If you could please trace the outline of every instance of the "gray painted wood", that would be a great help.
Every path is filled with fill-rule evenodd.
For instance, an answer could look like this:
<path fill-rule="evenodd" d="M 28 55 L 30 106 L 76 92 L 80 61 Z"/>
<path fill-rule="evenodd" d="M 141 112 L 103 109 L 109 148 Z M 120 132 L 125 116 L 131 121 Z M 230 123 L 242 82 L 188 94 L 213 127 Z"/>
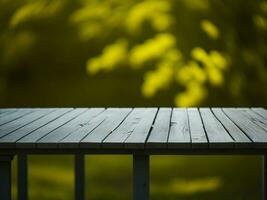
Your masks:
<path fill-rule="evenodd" d="M 224 108 L 223 110 L 226 115 L 244 132 L 245 132 L 248 137 L 254 142 L 253 146 L 256 147 L 267 147 L 267 135 L 265 130 L 257 125 L 247 118 L 245 114 L 236 109 L 232 108 Z"/>
<path fill-rule="evenodd" d="M 155 124 L 154 122 L 153 127 L 147 141 L 146 146 L 148 148 L 166 148 L 167 146 L 168 137 L 169 133 L 170 126 L 170 122 L 172 110 L 171 108 L 160 108 L 156 117 Z"/>
<path fill-rule="evenodd" d="M 42 127 L 37 130 L 32 132 L 26 136 L 16 142 L 16 148 L 36 148 L 36 142 L 49 133 L 54 130 L 60 127 L 71 120 L 78 116 L 80 114 L 86 111 L 88 109 L 80 108 L 79 109 L 75 109 L 67 113 L 48 124 Z"/>
<path fill-rule="evenodd" d="M 9 108 L 11 109 L 7 108 L 0 108 L 0 116 L 2 113 L 6 113 L 9 112 L 13 110 L 13 111 L 17 109 L 13 108 Z"/>
<path fill-rule="evenodd" d="M 13 121 L 22 117 L 34 111 L 31 109 L 21 109 L 19 110 L 18 110 L 9 115 L 1 116 L 0 121 L 0 126 Z"/>
<path fill-rule="evenodd" d="M 146 109 L 142 108 L 135 108 L 127 117 L 118 128 L 117 128 L 110 134 L 108 136 L 103 142 L 102 145 L 103 147 L 112 148 L 122 148 L 124 145 L 124 141 L 129 137 L 136 127 L 140 122 L 145 115 Z"/>
<path fill-rule="evenodd" d="M 221 123 L 217 120 L 209 108 L 200 108 L 199 110 L 201 115 L 204 126 L 208 139 L 210 148 L 233 148 L 234 144 L 234 140 L 232 138 L 224 128 Z"/>
<path fill-rule="evenodd" d="M 58 144 L 58 142 L 76 130 L 77 130 L 86 125 L 89 121 L 95 117 L 105 109 L 103 108 L 92 108 L 81 114 L 72 120 L 68 122 L 60 127 L 52 131 L 45 136 L 39 140 L 37 142 L 37 147 L 42 148 L 57 148 Z"/>
<path fill-rule="evenodd" d="M 192 148 L 208 148 L 208 141 L 202 122 L 199 112 L 197 108 L 188 108 L 187 111 L 188 111 L 189 123 L 191 139 L 192 144 Z"/>
<path fill-rule="evenodd" d="M 187 111 L 185 108 L 174 108 L 172 114 L 171 122 L 170 127 L 170 131 L 168 141 L 168 148 L 172 148 L 183 149 L 191 148 L 191 140 L 189 126 L 189 121 Z"/>
<path fill-rule="evenodd" d="M 1 126 L 0 127 L 0 138 L 5 136 L 14 131 L 36 120 L 42 117 L 50 112 L 52 112 L 52 109 L 38 109 L 22 117 L 12 121 L 8 123 Z"/>
<path fill-rule="evenodd" d="M 153 120 L 154 122 L 158 109 L 156 108 L 147 108 L 144 113 L 144 115 L 140 121 L 135 127 L 129 136 L 124 142 L 124 147 L 128 149 L 144 149 L 146 140 L 147 140 L 149 133 L 152 128 Z"/>
<path fill-rule="evenodd" d="M 13 113 L 19 109 L 0 109 L 0 117 L 9 115 L 9 114 Z"/>
<path fill-rule="evenodd" d="M 97 127 L 103 122 L 112 114 L 113 110 L 114 109 L 106 109 L 106 110 L 102 112 L 94 118 L 87 123 L 85 124 L 80 128 L 74 131 L 70 134 L 58 142 L 58 146 L 61 148 L 66 148 L 70 149 L 73 148 L 77 148 L 80 146 L 79 142 L 89 134 Z"/>
<path fill-rule="evenodd" d="M 224 113 L 221 108 L 212 108 L 213 113 L 232 137 L 235 141 L 235 143 L 234 144 L 236 148 L 239 148 L 252 147 L 253 143 L 252 142 L 241 129 L 236 126 Z"/>
<path fill-rule="evenodd" d="M 14 148 L 15 146 L 15 142 L 24 137 L 30 133 L 47 124 L 51 122 L 61 116 L 67 112 L 68 112 L 72 109 L 68 108 L 65 108 L 67 109 L 56 109 L 44 116 L 31 123 L 24 126 L 20 128 L 1 138 L 0 139 L 0 148 Z"/>
<path fill-rule="evenodd" d="M 119 126 L 131 111 L 133 109 L 127 108 L 123 108 L 119 109 L 113 108 L 115 109 L 108 109 L 111 111 L 110 113 L 104 121 L 96 128 L 92 131 L 84 138 L 82 140 L 80 143 L 80 147 L 83 148 L 100 148 L 101 146 L 102 141 L 113 131 Z"/>
<path fill-rule="evenodd" d="M 134 150 L 161 150 L 175 149 L 185 150 L 193 148 L 217 148 L 221 149 L 246 148 L 267 148 L 267 120 L 264 116 L 265 109 L 255 108 L 251 109 L 245 108 L 228 108 L 223 109 L 217 108 L 210 109 L 201 107 L 200 111 L 196 108 L 159 108 L 137 108 L 133 109 L 129 108 L 110 108 L 106 109 L 96 108 L 85 108 L 73 109 L 69 108 L 57 109 L 42 109 L 26 109 L 2 110 L 1 119 L 4 124 L 0 125 L 0 150 L 4 151 L 7 147 L 9 151 L 16 148 L 39 149 L 52 149 L 78 149 L 76 148 L 103 150 L 119 150 L 123 151 Z"/>
<path fill-rule="evenodd" d="M 263 108 L 252 108 L 252 110 L 256 113 L 260 115 L 266 119 L 267 119 L 267 110 Z"/>
<path fill-rule="evenodd" d="M 260 115 L 257 114 L 250 109 L 246 108 L 242 109 L 237 109 L 244 113 L 249 120 L 253 122 L 267 131 L 267 119 L 266 119 Z"/>

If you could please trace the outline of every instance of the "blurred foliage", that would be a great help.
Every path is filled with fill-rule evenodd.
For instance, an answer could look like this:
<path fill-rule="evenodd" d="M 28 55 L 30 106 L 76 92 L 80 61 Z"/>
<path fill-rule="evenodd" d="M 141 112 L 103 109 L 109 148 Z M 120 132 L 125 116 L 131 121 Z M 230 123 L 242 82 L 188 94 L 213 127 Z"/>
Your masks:
<path fill-rule="evenodd" d="M 262 0 L 234 0 L 148 0 L 144 1 L 138 0 L 79 0 L 75 1 L 67 0 L 0 0 L 0 102 L 2 106 L 41 105 L 47 106 L 51 105 L 108 106 L 174 105 L 179 106 L 218 105 L 258 105 L 265 106 L 267 101 L 267 70 L 266 66 L 267 50 L 266 38 L 267 34 L 267 2 Z M 125 102 L 113 97 L 124 93 Z M 45 102 L 43 96 L 52 96 Z M 70 93 L 75 94 L 77 98 L 69 97 Z"/>
<path fill-rule="evenodd" d="M 98 23 L 104 28 L 100 32 L 114 33 L 114 42 L 104 46 L 101 55 L 88 59 L 87 68 L 89 73 L 94 74 L 100 71 L 109 71 L 118 67 L 130 66 L 134 69 L 146 68 L 142 88 L 142 92 L 145 97 L 153 97 L 161 90 L 166 90 L 173 84 L 178 85 L 174 100 L 175 106 L 191 106 L 200 105 L 209 95 L 210 91 L 221 91 L 239 99 L 244 98 L 244 91 L 250 89 L 253 82 L 257 83 L 266 103 L 267 70 L 265 66 L 266 50 L 266 29 L 266 1 L 246 1 L 241 7 L 241 1 L 220 1 L 214 0 L 182 1 L 168 0 L 130 1 L 124 2 L 113 0 L 115 1 L 97 1 L 107 13 L 100 14 L 102 18 Z M 79 19 L 84 19 L 79 24 L 84 38 L 85 29 L 95 22 L 95 17 L 99 14 L 99 10 L 90 11 L 94 5 L 91 0 L 86 6 L 77 11 L 74 16 Z M 107 21 L 111 21 L 108 26 L 103 26 Z M 86 18 L 84 13 L 91 13 Z M 92 37 L 91 32 L 86 38 Z M 243 17 L 244 23 L 239 22 Z M 119 18 L 115 13 L 119 13 Z M 87 26 L 83 27 L 86 22 Z"/>

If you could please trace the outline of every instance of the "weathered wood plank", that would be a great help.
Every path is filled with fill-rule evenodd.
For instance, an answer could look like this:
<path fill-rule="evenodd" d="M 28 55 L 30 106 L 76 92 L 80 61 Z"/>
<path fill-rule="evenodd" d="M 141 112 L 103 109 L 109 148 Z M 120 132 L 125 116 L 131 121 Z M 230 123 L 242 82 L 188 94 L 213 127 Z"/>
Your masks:
<path fill-rule="evenodd" d="M 267 110 L 263 108 L 252 108 L 252 110 L 260 115 L 266 119 L 267 119 Z"/>
<path fill-rule="evenodd" d="M 52 131 L 45 136 L 39 140 L 37 142 L 37 147 L 40 148 L 57 148 L 58 146 L 58 142 L 63 139 L 70 134 L 75 131 L 86 125 L 89 121 L 95 117 L 105 109 L 103 108 L 91 108 L 93 109 L 88 109 L 87 111 L 82 113 L 78 116 L 72 120 L 66 123 L 60 127 Z"/>
<path fill-rule="evenodd" d="M 132 132 L 129 136 L 124 142 L 124 147 L 128 149 L 144 149 L 146 140 L 147 140 L 150 129 L 151 130 L 153 122 L 155 119 L 158 109 L 156 108 L 147 108 L 145 112 L 144 111 L 144 115 L 141 120 L 136 126 Z"/>
<path fill-rule="evenodd" d="M 58 142 L 58 146 L 61 148 L 69 148 L 67 149 L 75 148 L 79 148 L 80 144 L 80 141 L 88 135 L 92 131 L 97 127 L 111 115 L 113 111 L 113 109 L 107 109 L 103 112 L 102 112 L 87 123 L 85 124 L 80 128 L 74 131 L 70 134 Z"/>
<path fill-rule="evenodd" d="M 208 148 L 208 141 L 202 122 L 199 112 L 197 108 L 189 108 L 187 109 L 189 120 L 190 134 L 191 136 L 192 148 Z"/>
<path fill-rule="evenodd" d="M 44 116 L 31 123 L 24 126 L 16 130 L 11 133 L 0 139 L 0 148 L 11 148 L 15 147 L 15 142 L 32 132 L 45 125 L 61 116 L 67 112 L 71 110 L 72 109 L 65 108 L 67 109 L 56 109 Z"/>
<path fill-rule="evenodd" d="M 34 111 L 33 109 L 20 109 L 18 110 L 13 113 L 9 115 L 3 116 L 0 118 L 0 126 L 13 121 L 22 117 Z"/>
<path fill-rule="evenodd" d="M 138 126 L 145 117 L 147 117 L 147 111 L 149 111 L 149 109 L 143 108 L 135 108 L 127 117 L 120 126 L 116 129 L 103 141 L 102 146 L 108 148 L 123 148 L 125 144 L 125 140 L 131 135 L 136 128 L 141 127 L 139 126 Z M 157 110 L 155 109 L 154 109 L 155 111 Z"/>
<path fill-rule="evenodd" d="M 96 128 L 92 131 L 84 138 L 82 140 L 80 143 L 80 147 L 83 148 L 100 148 L 101 146 L 102 141 L 113 131 L 119 126 L 131 111 L 133 109 L 128 108 L 114 109 L 108 109 L 112 111 L 104 121 Z"/>
<path fill-rule="evenodd" d="M 170 127 L 170 131 L 168 141 L 168 148 L 184 149 L 191 148 L 191 140 L 189 126 L 189 121 L 187 111 L 185 108 L 174 108 L 173 110 Z"/>
<path fill-rule="evenodd" d="M 167 143 L 169 132 L 170 126 L 170 122 L 172 110 L 171 108 L 160 108 L 156 117 L 156 119 L 150 134 L 146 143 L 146 148 L 165 148 L 167 147 Z"/>
<path fill-rule="evenodd" d="M 0 109 L 0 117 L 2 117 L 10 114 L 18 110 L 19 109 L 12 108 L 8 109 L 8 108 L 4 109 Z"/>
<path fill-rule="evenodd" d="M 209 144 L 209 148 L 233 148 L 234 146 L 234 141 L 228 133 L 224 128 L 221 123 L 217 120 L 209 108 L 199 108 L 200 112 L 204 126 L 208 138 Z"/>
<path fill-rule="evenodd" d="M 189 109 L 181 108 L 137 108 L 133 109 L 129 108 L 90 109 L 86 108 L 74 109 L 66 108 L 64 109 L 36 109 L 0 110 L 0 122 L 5 123 L 0 126 L 0 149 L 8 148 L 12 149 L 16 148 L 39 149 L 75 149 L 79 148 L 92 149 L 113 149 L 125 151 L 130 150 L 159 149 L 179 149 L 184 150 L 194 148 L 218 148 L 222 149 L 247 148 L 267 148 L 267 120 L 264 116 L 265 110 L 257 108 L 250 109 L 246 108 L 236 108 L 226 109 L 214 108 L 210 109 L 206 108 L 187 108 Z"/>
<path fill-rule="evenodd" d="M 236 142 L 234 144 L 236 148 L 241 148 L 252 147 L 252 142 L 243 131 L 234 124 L 225 114 L 222 110 L 221 108 L 212 108 L 212 110 L 214 114 L 217 118 L 223 125 L 224 127 Z"/>
<path fill-rule="evenodd" d="M 5 136 L 14 131 L 36 120 L 42 117 L 50 112 L 52 112 L 52 109 L 38 109 L 22 117 L 12 121 L 4 125 L 0 126 L 0 138 Z"/>
<path fill-rule="evenodd" d="M 129 136 L 133 131 L 138 123 L 141 121 L 142 117 L 143 114 L 144 116 L 145 109 L 141 108 L 135 108 L 127 117 L 118 128 L 117 128 L 111 133 L 105 139 L 102 144 L 103 147 L 108 148 L 121 148 L 124 146 L 124 142 Z"/>
<path fill-rule="evenodd" d="M 9 112 L 11 110 L 16 110 L 14 109 L 10 108 L 12 109 L 4 108 L 0 108 L 0 114 L 2 114 L 6 112 Z"/>
<path fill-rule="evenodd" d="M 253 147 L 267 147 L 267 135 L 265 130 L 257 125 L 247 118 L 245 114 L 239 110 L 232 108 L 223 108 L 224 113 L 244 132 L 245 132 L 248 137 L 254 142 L 253 145 Z"/>
<path fill-rule="evenodd" d="M 265 119 L 265 118 L 258 114 L 257 114 L 250 109 L 248 108 L 238 109 L 237 107 L 237 110 L 239 110 L 245 114 L 247 118 L 253 122 L 267 131 L 267 119 Z"/>
<path fill-rule="evenodd" d="M 32 132 L 26 136 L 16 142 L 16 148 L 36 148 L 36 142 L 49 133 L 54 130 L 62 126 L 63 125 L 76 117 L 87 110 L 88 109 L 81 108 L 77 108 L 67 113 L 48 124 L 42 127 L 37 130 Z"/>

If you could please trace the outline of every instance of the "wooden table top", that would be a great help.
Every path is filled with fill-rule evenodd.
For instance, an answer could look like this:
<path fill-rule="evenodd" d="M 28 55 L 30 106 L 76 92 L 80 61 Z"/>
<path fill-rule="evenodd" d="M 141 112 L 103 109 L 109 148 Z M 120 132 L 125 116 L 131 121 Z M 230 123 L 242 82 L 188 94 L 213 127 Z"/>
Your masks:
<path fill-rule="evenodd" d="M 267 110 L 263 108 L 41 108 L 27 109 L 29 108 L 17 109 L 0 109 L 0 148 L 2 153 L 11 149 L 17 151 L 25 149 L 33 151 L 38 149 L 55 150 L 65 149 L 110 150 L 116 149 L 121 151 L 134 150 L 147 150 L 152 149 L 160 151 L 165 150 L 216 149 L 267 149 Z"/>

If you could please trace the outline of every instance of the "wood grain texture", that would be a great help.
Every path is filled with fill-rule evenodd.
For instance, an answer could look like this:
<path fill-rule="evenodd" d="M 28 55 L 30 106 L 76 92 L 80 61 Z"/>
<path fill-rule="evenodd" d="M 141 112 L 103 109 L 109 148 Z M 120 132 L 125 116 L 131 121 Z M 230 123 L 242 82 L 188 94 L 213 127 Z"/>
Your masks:
<path fill-rule="evenodd" d="M 102 108 L 93 108 L 87 110 L 71 120 L 60 127 L 52 131 L 39 140 L 37 142 L 37 147 L 40 148 L 57 148 L 58 144 L 58 142 L 76 130 L 77 130 L 86 125 L 89 121 L 95 117 L 105 109 Z"/>
<path fill-rule="evenodd" d="M 147 141 L 146 146 L 148 148 L 167 148 L 167 144 L 170 127 L 170 123 L 172 110 L 171 108 L 160 108 L 156 117 L 155 122 L 153 125 L 153 127 Z"/>
<path fill-rule="evenodd" d="M 267 119 L 266 119 L 260 115 L 254 112 L 250 109 L 246 108 L 241 108 L 243 109 L 236 109 L 239 110 L 246 115 L 246 116 L 249 120 L 253 122 L 267 131 Z"/>
<path fill-rule="evenodd" d="M 67 112 L 67 113 L 48 124 L 42 127 L 37 130 L 32 132 L 16 142 L 16 147 L 19 148 L 36 148 L 37 146 L 36 142 L 52 131 L 60 127 L 71 120 L 76 117 L 83 112 L 84 112 L 88 109 L 73 109 L 69 112 Z"/>
<path fill-rule="evenodd" d="M 267 135 L 266 131 L 262 128 L 260 127 L 248 118 L 241 110 L 233 108 L 224 108 L 223 110 L 226 115 L 246 134 L 254 143 L 253 142 L 253 147 L 258 148 L 267 147 Z"/>
<path fill-rule="evenodd" d="M 149 133 L 152 128 L 153 125 L 152 125 L 155 119 L 158 109 L 156 108 L 147 108 L 144 113 L 144 115 L 142 119 L 140 121 L 135 127 L 131 134 L 129 136 L 124 142 L 124 145 L 126 149 L 143 149 L 145 148 L 145 144 L 148 137 Z"/>
<path fill-rule="evenodd" d="M 107 115 L 105 120 L 96 128 L 92 131 L 84 138 L 82 140 L 80 143 L 80 147 L 83 148 L 98 148 L 102 145 L 102 141 L 113 131 L 119 126 L 132 110 L 133 109 L 127 108 L 123 108 L 119 109 L 113 108 L 115 109 L 108 109 L 106 113 Z"/>
<path fill-rule="evenodd" d="M 192 148 L 208 148 L 208 141 L 203 125 L 199 112 L 197 108 L 188 108 L 187 111 L 188 111 L 189 123 L 191 139 L 192 144 Z"/>
<path fill-rule="evenodd" d="M 31 109 L 19 109 L 21 110 L 17 110 L 17 111 L 10 114 L 4 115 L 3 114 L 0 118 L 0 126 L 13 121 L 22 117 L 34 111 Z"/>
<path fill-rule="evenodd" d="M 189 125 L 189 121 L 187 111 L 185 108 L 174 108 L 173 110 L 170 127 L 170 131 L 168 141 L 168 146 L 169 148 L 186 149 L 191 147 L 191 141 Z"/>
<path fill-rule="evenodd" d="M 136 152 L 151 151 L 173 151 L 177 150 L 177 152 L 189 151 L 240 150 L 263 149 L 267 149 L 267 127 L 266 110 L 262 108 L 145 108 L 35 108 L 9 108 L 0 110 L 0 151 L 11 151 L 15 149 L 19 151 L 26 150 L 37 151 L 42 150 L 58 152 L 75 150 L 78 151 L 113 151 L 128 152 L 132 151 Z"/>
<path fill-rule="evenodd" d="M 112 148 L 123 148 L 124 144 L 124 141 L 129 137 L 136 127 L 141 121 L 142 119 L 145 115 L 146 109 L 142 108 L 135 108 L 127 117 L 121 124 L 118 128 L 117 128 L 110 134 L 105 139 L 102 144 L 103 147 Z"/>
<path fill-rule="evenodd" d="M 224 128 L 220 122 L 218 121 L 209 108 L 199 108 L 200 112 L 204 126 L 208 139 L 210 148 L 232 148 L 234 145 L 234 141 L 232 138 Z"/>
<path fill-rule="evenodd" d="M 267 118 L 267 110 L 263 108 L 252 108 L 252 112 L 253 111 L 258 114 L 265 118 L 266 120 Z"/>
<path fill-rule="evenodd" d="M 34 110 L 34 111 L 23 116 L 19 118 L 1 126 L 0 127 L 0 138 L 5 136 L 18 129 L 28 124 L 37 120 L 50 112 L 52 112 L 52 109 L 37 109 L 39 110 Z"/>
<path fill-rule="evenodd" d="M 0 143 L 2 143 L 2 146 L 1 144 L 0 148 L 12 148 L 15 146 L 15 142 L 41 127 L 56 119 L 67 112 L 71 110 L 72 109 L 56 109 L 44 116 L 31 123 L 24 126 L 12 132 L 4 137 L 0 138 Z"/>
<path fill-rule="evenodd" d="M 222 110 L 221 108 L 213 108 L 212 110 L 215 116 L 221 122 L 224 127 L 236 142 L 234 144 L 236 148 L 247 148 L 252 147 L 253 143 L 252 142 L 241 129 L 232 122 L 225 114 Z"/>
<path fill-rule="evenodd" d="M 13 108 L 15 109 L 10 108 L 12 109 L 0 109 L 0 117 L 9 115 L 10 114 L 18 110 L 18 109 Z"/>
<path fill-rule="evenodd" d="M 83 126 L 78 129 L 75 130 L 67 136 L 58 142 L 59 147 L 61 148 L 65 148 L 69 149 L 74 148 L 79 148 L 80 144 L 80 141 L 86 137 L 89 134 L 97 127 L 102 123 L 110 116 L 113 111 L 108 109 L 103 112 L 102 112 L 94 118 L 92 119 L 88 122 L 84 124 L 83 125 Z"/>

